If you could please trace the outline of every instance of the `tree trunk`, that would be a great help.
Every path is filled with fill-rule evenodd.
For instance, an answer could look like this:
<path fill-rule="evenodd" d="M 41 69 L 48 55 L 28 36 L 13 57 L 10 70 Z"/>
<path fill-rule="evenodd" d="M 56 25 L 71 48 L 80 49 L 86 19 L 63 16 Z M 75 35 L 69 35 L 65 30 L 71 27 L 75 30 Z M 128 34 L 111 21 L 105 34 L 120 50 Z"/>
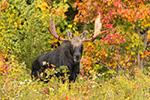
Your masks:
<path fill-rule="evenodd" d="M 146 50 L 148 38 L 148 35 L 147 30 L 144 34 L 144 47 Z M 141 67 L 143 70 L 144 66 L 144 58 L 142 58 L 141 61 Z M 144 51 L 143 49 L 143 55 L 145 53 L 145 49 Z"/>
<path fill-rule="evenodd" d="M 138 47 L 138 68 L 141 69 L 141 65 L 140 62 L 141 64 L 140 55 L 140 44 Z M 138 27 L 137 31 L 139 38 L 140 36 L 140 29 Z"/>

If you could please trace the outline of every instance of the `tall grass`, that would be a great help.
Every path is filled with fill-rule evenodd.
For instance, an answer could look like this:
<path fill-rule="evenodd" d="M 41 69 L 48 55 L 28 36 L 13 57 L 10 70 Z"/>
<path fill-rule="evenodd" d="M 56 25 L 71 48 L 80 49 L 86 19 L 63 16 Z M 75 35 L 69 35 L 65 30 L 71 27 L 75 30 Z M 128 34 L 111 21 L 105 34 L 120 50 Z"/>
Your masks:
<path fill-rule="evenodd" d="M 39 82 L 38 81 L 32 82 L 32 81 L 30 77 L 30 73 L 26 71 L 25 65 L 24 63 L 18 64 L 18 62 L 14 62 L 16 63 L 12 63 L 11 68 L 4 73 L 0 75 L 0 99 L 15 99 L 13 100 L 19 99 L 26 100 L 30 99 L 35 100 L 39 99 L 40 100 L 57 100 L 55 99 L 62 100 L 97 100 L 95 99 L 102 100 L 150 100 L 150 76 L 148 75 L 143 74 L 141 70 L 137 70 L 135 73 L 134 77 L 131 77 L 127 75 L 119 75 L 115 77 L 105 80 L 100 76 L 96 76 L 95 72 L 92 72 L 90 77 L 88 77 L 84 75 L 79 75 L 75 83 L 71 83 L 71 88 L 69 91 L 69 83 L 67 80 L 64 84 L 56 78 L 55 77 L 51 79 L 49 83 Z"/>

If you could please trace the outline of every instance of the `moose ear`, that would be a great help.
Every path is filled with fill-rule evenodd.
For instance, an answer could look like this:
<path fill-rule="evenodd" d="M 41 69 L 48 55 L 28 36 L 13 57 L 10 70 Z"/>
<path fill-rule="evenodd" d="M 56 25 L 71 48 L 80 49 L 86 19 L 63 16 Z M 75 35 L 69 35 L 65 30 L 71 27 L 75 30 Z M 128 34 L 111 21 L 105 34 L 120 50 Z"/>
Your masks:
<path fill-rule="evenodd" d="M 68 30 L 66 30 L 66 34 L 68 38 L 68 39 L 72 39 L 73 37 L 72 33 Z"/>
<path fill-rule="evenodd" d="M 82 38 L 80 39 L 85 39 L 87 37 L 88 33 L 88 31 L 86 30 L 84 30 L 80 37 Z"/>

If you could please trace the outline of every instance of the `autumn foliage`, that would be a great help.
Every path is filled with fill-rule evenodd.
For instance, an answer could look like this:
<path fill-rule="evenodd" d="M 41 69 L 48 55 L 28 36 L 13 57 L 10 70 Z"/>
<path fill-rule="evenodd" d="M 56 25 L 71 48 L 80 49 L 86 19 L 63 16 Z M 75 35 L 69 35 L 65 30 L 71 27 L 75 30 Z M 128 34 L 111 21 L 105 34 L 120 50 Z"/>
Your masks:
<path fill-rule="evenodd" d="M 120 66 L 121 70 L 123 68 L 127 69 L 129 68 L 133 69 L 135 65 L 140 62 L 140 66 L 139 63 L 138 66 L 139 68 L 143 67 L 143 58 L 142 58 L 145 54 L 146 49 L 149 35 L 149 31 L 148 31 L 141 35 L 140 32 L 146 28 L 150 26 L 150 10 L 149 1 L 147 0 L 128 1 L 126 0 L 121 1 L 121 0 L 92 0 L 82 0 L 81 2 L 78 0 L 73 4 L 73 7 L 77 7 L 78 13 L 75 17 L 74 21 L 88 23 L 93 22 L 96 18 L 98 13 L 100 12 L 101 14 L 101 20 L 103 27 L 103 29 L 113 28 L 110 32 L 106 34 L 102 34 L 102 38 L 101 40 L 96 42 L 96 44 L 99 43 L 99 45 L 96 45 L 96 49 L 99 48 L 99 50 L 94 50 L 90 47 L 92 46 L 87 45 L 87 48 L 92 49 L 91 52 L 97 53 L 96 54 L 95 58 L 99 60 L 101 58 L 100 62 L 106 65 L 106 66 L 115 68 Z M 100 46 L 104 47 L 102 48 L 98 47 Z M 138 53 L 138 58 L 137 56 Z"/>
<path fill-rule="evenodd" d="M 27 99 L 31 98 L 36 99 L 64 99 L 68 100 L 77 99 L 95 99 L 110 100 L 114 99 L 119 100 L 129 99 L 134 100 L 142 99 L 146 100 L 150 99 L 149 91 L 150 75 L 150 9 L 150 0 L 2 0 L 0 3 L 0 80 L 0 99 Z M 84 43 L 84 48 L 80 67 L 81 69 L 76 82 L 71 84 L 71 88 L 69 91 L 69 84 L 67 80 L 64 84 L 58 81 L 59 79 L 55 77 L 51 78 L 49 83 L 45 84 L 37 81 L 33 82 L 30 78 L 31 69 L 31 65 L 34 59 L 39 55 L 55 49 L 62 43 L 53 38 L 48 31 L 48 22 L 50 15 L 53 19 L 55 16 L 56 32 L 65 39 L 66 29 L 70 30 L 75 35 L 80 36 L 80 33 L 84 30 L 88 30 L 89 34 L 87 38 L 91 38 L 93 34 L 97 34 L 104 30 L 109 30 L 104 33 L 99 35 L 93 42 Z M 49 75 L 59 72 L 59 70 L 47 69 L 46 72 Z M 100 21 L 94 29 L 95 20 L 97 20 Z M 66 66 L 62 66 L 63 70 Z"/>

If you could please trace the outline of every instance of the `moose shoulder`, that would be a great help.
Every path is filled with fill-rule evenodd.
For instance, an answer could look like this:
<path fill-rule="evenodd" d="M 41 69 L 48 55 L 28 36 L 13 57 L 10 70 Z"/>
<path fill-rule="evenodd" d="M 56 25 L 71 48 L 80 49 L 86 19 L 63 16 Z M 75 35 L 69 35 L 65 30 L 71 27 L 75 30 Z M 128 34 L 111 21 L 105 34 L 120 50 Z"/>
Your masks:
<path fill-rule="evenodd" d="M 58 48 L 53 51 L 47 52 L 49 53 L 43 54 L 41 55 L 36 58 L 32 65 L 32 70 L 31 75 L 32 79 L 34 76 L 36 80 L 39 77 L 40 73 L 44 71 L 47 68 L 52 68 L 51 64 L 52 65 L 55 65 L 56 67 L 57 68 L 64 65 L 68 67 L 69 71 L 69 81 L 75 81 L 77 74 L 79 74 L 80 68 L 80 61 L 82 56 L 83 46 L 83 42 L 91 41 L 91 42 L 98 36 L 102 33 L 107 31 L 108 30 L 102 31 L 100 32 L 101 27 L 100 16 L 99 14 L 95 22 L 95 27 L 93 36 L 89 39 L 85 39 L 88 33 L 88 31 L 84 30 L 80 37 L 73 37 L 72 33 L 71 32 L 67 30 L 66 33 L 68 39 L 64 39 L 59 37 L 56 32 L 55 23 L 54 19 L 53 22 L 50 17 L 50 23 L 48 20 L 49 26 L 49 28 L 48 29 L 52 36 L 61 41 L 64 41 Z M 43 66 L 43 62 L 49 63 L 49 66 Z M 60 74 L 55 75 L 59 77 L 60 75 L 63 76 L 63 73 L 58 73 Z M 96 30 L 97 28 L 98 30 L 98 31 Z"/>

